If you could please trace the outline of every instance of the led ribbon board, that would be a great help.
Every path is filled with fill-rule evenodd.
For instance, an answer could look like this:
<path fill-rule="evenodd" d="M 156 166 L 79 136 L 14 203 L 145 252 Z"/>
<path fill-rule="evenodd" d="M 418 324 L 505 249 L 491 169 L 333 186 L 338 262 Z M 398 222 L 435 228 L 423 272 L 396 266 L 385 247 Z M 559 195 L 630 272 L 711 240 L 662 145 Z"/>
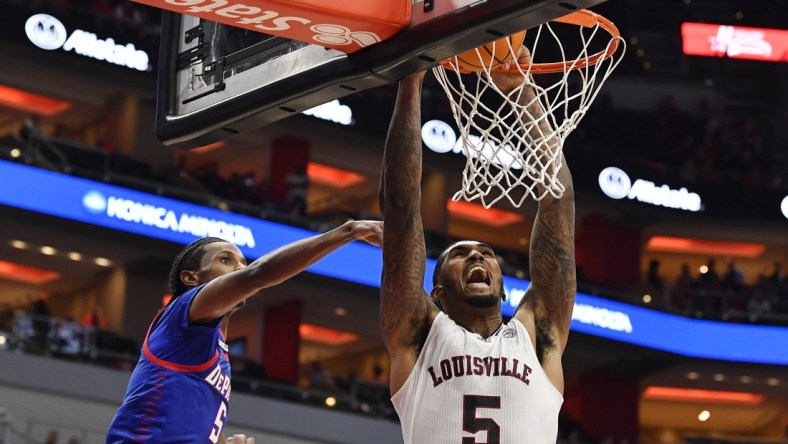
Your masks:
<path fill-rule="evenodd" d="M 725 25 L 684 22 L 682 28 L 683 52 L 688 55 L 714 57 L 724 57 L 775 62 L 788 61 L 788 30 L 746 27 Z"/>
<path fill-rule="evenodd" d="M 316 234 L 310 231 L 236 214 L 18 164 L 0 161 L 0 176 L 5 184 L 0 189 L 0 204 L 172 242 L 186 244 L 204 236 L 219 236 L 235 242 L 246 257 L 257 258 L 283 245 Z M 573 331 L 694 357 L 769 364 L 788 365 L 788 355 L 779 344 L 788 344 L 788 328 L 694 320 L 578 293 L 571 325 Z M 382 263 L 380 249 L 361 243 L 354 243 L 339 249 L 308 269 L 312 273 L 379 288 Z M 504 284 L 509 300 L 501 307 L 504 315 L 511 316 L 528 286 L 528 282 L 505 275 Z M 424 284 L 426 290 L 432 288 L 428 271 Z M 435 260 L 427 259 L 427 271 L 435 267 Z"/>
<path fill-rule="evenodd" d="M 279 247 L 315 234 L 314 232 L 202 206 L 18 164 L 0 161 L 0 176 L 4 184 L 0 189 L 0 204 L 6 205 L 171 242 L 186 244 L 204 236 L 216 236 L 235 243 L 247 258 L 257 258 Z M 311 272 L 375 287 L 379 286 L 382 259 L 379 248 L 359 243 L 344 247 L 339 253 L 330 255 L 311 267 Z"/>

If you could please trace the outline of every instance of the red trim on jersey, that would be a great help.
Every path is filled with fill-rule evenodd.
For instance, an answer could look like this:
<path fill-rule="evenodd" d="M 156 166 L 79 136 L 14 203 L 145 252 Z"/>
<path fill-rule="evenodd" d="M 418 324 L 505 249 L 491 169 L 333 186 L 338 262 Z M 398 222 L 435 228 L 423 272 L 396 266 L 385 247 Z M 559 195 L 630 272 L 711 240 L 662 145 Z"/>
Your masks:
<path fill-rule="evenodd" d="M 148 339 L 152 329 L 156 322 L 164 311 L 162 309 L 156 316 L 150 325 L 144 341 L 143 350 L 146 358 L 153 364 L 173 371 L 182 372 L 200 372 L 206 370 L 216 364 L 220 356 L 218 349 L 214 356 L 208 361 L 202 364 L 196 365 L 186 365 L 169 362 L 156 357 L 149 349 L 148 343 Z"/>

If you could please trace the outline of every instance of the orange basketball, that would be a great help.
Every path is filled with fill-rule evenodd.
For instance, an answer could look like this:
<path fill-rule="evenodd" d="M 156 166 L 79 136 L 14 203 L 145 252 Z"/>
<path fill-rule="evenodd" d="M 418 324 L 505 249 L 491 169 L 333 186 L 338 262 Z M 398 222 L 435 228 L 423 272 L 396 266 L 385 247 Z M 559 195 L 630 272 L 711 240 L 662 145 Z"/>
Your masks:
<path fill-rule="evenodd" d="M 457 55 L 456 60 L 458 67 L 464 70 L 478 72 L 483 71 L 487 68 L 493 70 L 497 69 L 514 58 L 515 54 L 519 51 L 523 44 L 526 32 L 522 31 Z"/>

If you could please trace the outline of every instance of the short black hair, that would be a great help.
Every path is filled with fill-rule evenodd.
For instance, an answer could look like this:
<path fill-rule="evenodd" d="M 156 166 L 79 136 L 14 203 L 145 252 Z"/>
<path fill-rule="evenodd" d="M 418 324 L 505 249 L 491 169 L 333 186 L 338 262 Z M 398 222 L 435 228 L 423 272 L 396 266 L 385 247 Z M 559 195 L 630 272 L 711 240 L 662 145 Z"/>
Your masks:
<path fill-rule="evenodd" d="M 461 240 L 451 244 L 442 252 L 438 258 L 435 266 L 433 270 L 432 281 L 433 286 L 436 286 L 438 283 L 440 271 L 449 253 L 453 248 L 459 244 L 467 242 L 474 242 L 480 245 L 485 246 L 491 249 L 493 248 L 482 242 L 475 241 L 469 240 Z"/>
<path fill-rule="evenodd" d="M 185 247 L 176 257 L 171 267 L 169 275 L 169 283 L 172 296 L 171 302 L 190 289 L 183 282 L 180 277 L 182 271 L 197 269 L 205 253 L 205 246 L 214 243 L 227 241 L 223 239 L 215 237 L 206 237 L 198 240 Z"/>
<path fill-rule="evenodd" d="M 432 283 L 433 287 L 437 286 L 441 269 L 447 257 L 449 252 L 454 245 L 453 243 L 443 251 L 438 258 L 435 266 L 433 270 Z"/>

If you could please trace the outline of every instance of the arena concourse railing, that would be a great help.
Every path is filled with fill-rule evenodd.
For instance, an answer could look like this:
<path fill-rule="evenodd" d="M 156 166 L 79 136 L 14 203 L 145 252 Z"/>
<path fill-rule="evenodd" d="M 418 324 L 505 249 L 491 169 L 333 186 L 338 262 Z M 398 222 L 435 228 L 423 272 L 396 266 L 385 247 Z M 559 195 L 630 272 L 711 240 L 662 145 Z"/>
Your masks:
<path fill-rule="evenodd" d="M 134 341 L 111 332 L 80 324 L 69 320 L 34 314 L 22 311 L 15 311 L 9 327 L 0 325 L 0 349 L 32 354 L 129 371 L 133 370 L 139 358 L 139 345 Z M 243 370 L 249 359 L 241 356 L 233 357 L 234 367 L 233 390 L 259 396 L 326 408 L 328 403 L 332 409 L 397 421 L 397 417 L 389 398 L 389 386 L 366 381 L 356 381 L 348 391 L 302 388 L 265 379 L 263 373 L 247 372 Z M 2 431 L 2 410 L 0 410 L 0 431 Z M 332 398 L 332 402 L 326 403 L 328 398 Z"/>

